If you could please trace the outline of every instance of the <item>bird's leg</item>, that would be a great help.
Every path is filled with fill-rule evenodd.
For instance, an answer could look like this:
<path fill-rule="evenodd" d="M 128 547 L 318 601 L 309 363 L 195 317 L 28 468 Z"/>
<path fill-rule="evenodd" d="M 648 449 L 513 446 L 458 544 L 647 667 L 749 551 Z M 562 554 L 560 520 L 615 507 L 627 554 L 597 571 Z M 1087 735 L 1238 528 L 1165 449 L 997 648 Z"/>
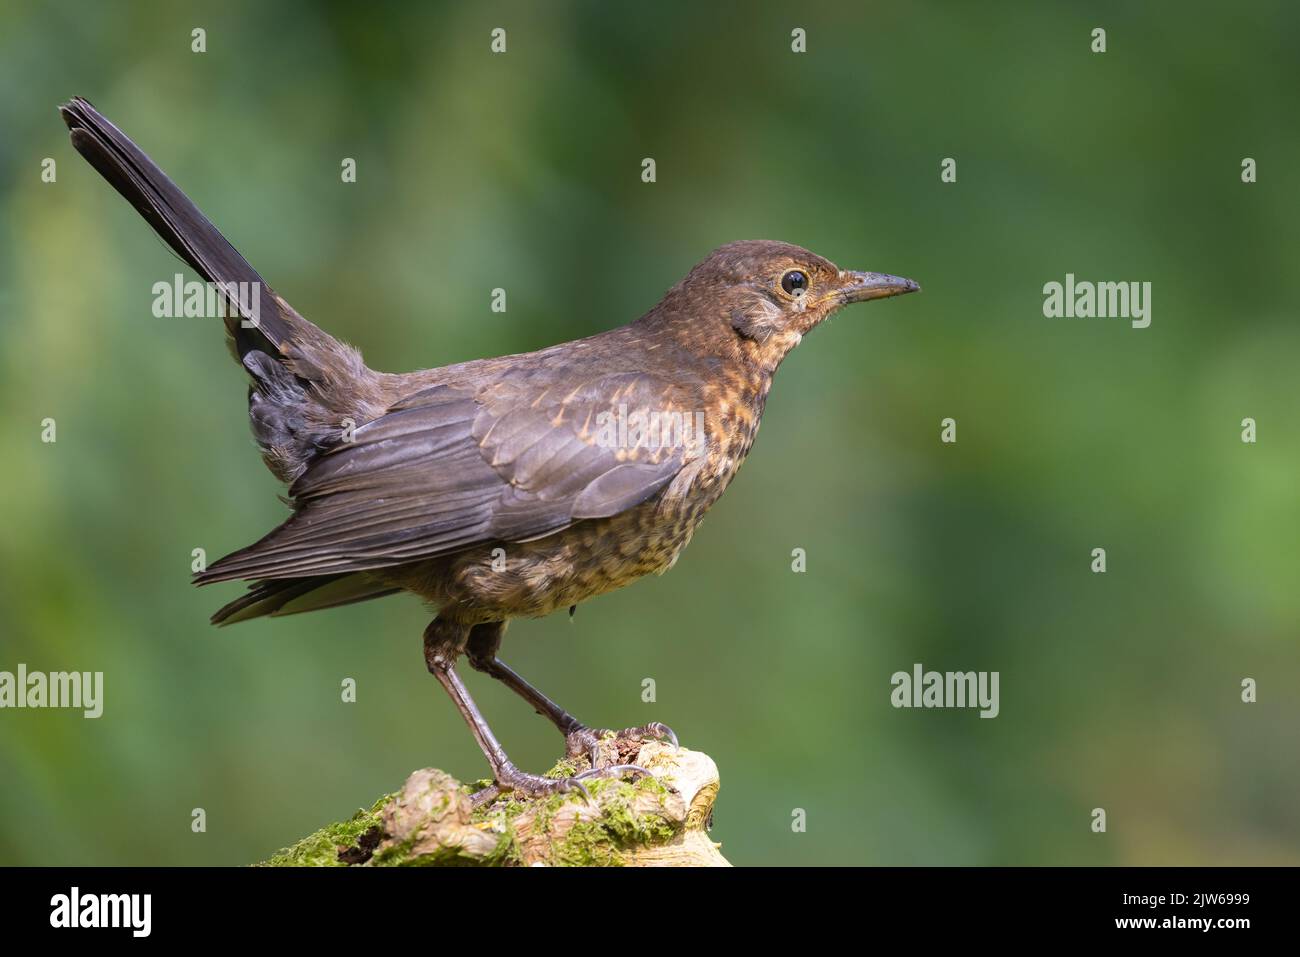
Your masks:
<path fill-rule="evenodd" d="M 586 793 L 581 780 L 592 777 L 615 777 L 627 772 L 649 775 L 646 770 L 629 765 L 617 765 L 588 771 L 570 778 L 547 778 L 522 771 L 513 764 L 491 730 L 455 669 L 455 662 L 464 651 L 470 630 L 468 626 L 438 617 L 426 629 L 424 635 L 424 653 L 427 667 L 447 692 L 469 727 L 492 769 L 494 786 L 474 796 L 477 805 L 503 791 L 513 791 L 532 797 L 578 789 Z"/>
<path fill-rule="evenodd" d="M 530 704 L 538 713 L 550 720 L 565 737 L 567 757 L 588 755 L 593 769 L 598 767 L 600 741 L 611 735 L 621 739 L 668 739 L 675 748 L 679 745 L 675 733 L 659 721 L 614 732 L 607 729 L 588 728 L 498 658 L 497 654 L 506 622 L 493 622 L 474 626 L 469 633 L 466 650 L 471 667 L 500 681 Z"/>

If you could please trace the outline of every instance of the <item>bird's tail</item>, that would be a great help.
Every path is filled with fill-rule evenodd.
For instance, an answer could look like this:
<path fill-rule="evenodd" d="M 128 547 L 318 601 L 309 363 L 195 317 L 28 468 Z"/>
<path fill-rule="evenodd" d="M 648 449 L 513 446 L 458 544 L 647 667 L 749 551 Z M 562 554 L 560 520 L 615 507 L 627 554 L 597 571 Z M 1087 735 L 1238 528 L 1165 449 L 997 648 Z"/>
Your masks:
<path fill-rule="evenodd" d="M 292 335 L 292 320 L 282 315 L 272 294 L 256 271 L 178 187 L 136 144 L 84 99 L 76 98 L 59 108 L 77 151 L 131 204 L 180 257 L 209 282 L 218 286 L 230 305 L 226 322 L 241 361 L 251 348 L 274 354 Z"/>
<path fill-rule="evenodd" d="M 140 214 L 184 261 L 215 287 L 226 302 L 223 319 L 236 356 L 254 381 L 249 397 L 252 428 L 269 467 L 287 483 L 297 477 L 320 449 L 333 443 L 344 417 L 359 423 L 369 417 L 363 400 L 374 377 L 356 352 L 306 320 L 266 285 L 259 274 L 167 175 L 143 151 L 87 101 L 78 97 L 59 107 L 75 148 Z"/>

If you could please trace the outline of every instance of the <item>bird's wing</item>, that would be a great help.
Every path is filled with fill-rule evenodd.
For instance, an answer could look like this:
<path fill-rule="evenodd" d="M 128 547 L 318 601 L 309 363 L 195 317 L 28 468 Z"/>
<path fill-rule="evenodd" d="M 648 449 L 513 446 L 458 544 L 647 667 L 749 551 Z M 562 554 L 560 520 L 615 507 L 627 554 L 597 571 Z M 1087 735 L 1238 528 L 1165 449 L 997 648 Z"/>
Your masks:
<path fill-rule="evenodd" d="M 654 446 L 626 447 L 636 439 L 618 431 L 618 422 L 637 422 L 635 414 L 682 412 L 669 383 L 647 374 L 596 375 L 564 392 L 543 386 L 499 381 L 477 389 L 446 385 L 431 387 L 394 405 L 385 415 L 356 429 L 353 439 L 325 452 L 290 488 L 296 513 L 262 540 L 214 563 L 195 579 L 200 583 L 237 579 L 271 579 L 342 573 L 386 567 L 446 554 L 492 541 L 519 542 L 546 536 L 583 519 L 609 517 L 644 502 L 668 485 L 697 447 L 680 442 L 665 443 L 669 428 L 657 434 Z"/>

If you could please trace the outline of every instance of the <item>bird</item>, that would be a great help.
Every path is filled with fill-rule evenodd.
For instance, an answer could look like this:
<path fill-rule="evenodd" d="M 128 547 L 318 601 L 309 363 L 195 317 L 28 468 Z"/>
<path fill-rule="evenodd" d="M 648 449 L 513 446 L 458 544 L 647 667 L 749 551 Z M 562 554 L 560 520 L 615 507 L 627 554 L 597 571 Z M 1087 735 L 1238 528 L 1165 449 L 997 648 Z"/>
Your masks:
<path fill-rule="evenodd" d="M 358 350 L 321 330 L 280 297 L 168 176 L 130 139 L 82 97 L 59 106 L 75 150 L 122 195 L 185 263 L 221 292 L 229 350 L 248 376 L 249 423 L 265 464 L 286 487 L 291 515 L 261 539 L 206 566 L 194 583 L 247 581 L 249 590 L 211 616 L 217 626 L 324 609 L 409 592 L 437 611 L 422 635 L 425 664 L 465 720 L 491 768 L 493 782 L 475 796 L 476 803 L 509 791 L 530 798 L 581 787 L 587 778 L 645 775 L 645 768 L 601 759 L 598 745 L 612 733 L 619 738 L 678 740 L 660 721 L 612 732 L 582 724 L 502 661 L 498 653 L 509 621 L 549 615 L 672 567 L 706 512 L 732 482 L 753 444 L 777 368 L 806 335 L 843 306 L 920 291 L 916 281 L 884 273 L 845 270 L 798 245 L 762 240 L 729 242 L 711 252 L 641 317 L 599 334 L 534 351 L 403 373 L 370 370 Z M 461 657 L 520 696 L 564 735 L 567 757 L 590 756 L 591 768 L 563 779 L 531 774 L 512 763 L 457 672 Z"/>

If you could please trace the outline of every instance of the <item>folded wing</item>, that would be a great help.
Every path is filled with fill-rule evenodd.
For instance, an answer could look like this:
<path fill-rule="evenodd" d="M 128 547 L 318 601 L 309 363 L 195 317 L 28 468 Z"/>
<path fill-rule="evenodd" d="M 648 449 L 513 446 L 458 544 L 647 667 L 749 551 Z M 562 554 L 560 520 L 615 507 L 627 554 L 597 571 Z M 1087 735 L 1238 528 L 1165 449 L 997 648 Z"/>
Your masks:
<path fill-rule="evenodd" d="M 443 555 L 490 542 L 520 542 L 550 535 L 580 520 L 612 516 L 640 504 L 660 492 L 682 468 L 692 448 L 657 433 L 634 446 L 625 424 L 677 412 L 671 385 L 650 375 L 624 373 L 594 377 L 565 392 L 501 380 L 477 388 L 440 384 L 402 400 L 381 417 L 357 429 L 352 440 L 323 453 L 290 489 L 296 513 L 262 540 L 215 563 L 195 579 L 200 583 L 237 579 L 281 579 L 372 570 Z"/>

